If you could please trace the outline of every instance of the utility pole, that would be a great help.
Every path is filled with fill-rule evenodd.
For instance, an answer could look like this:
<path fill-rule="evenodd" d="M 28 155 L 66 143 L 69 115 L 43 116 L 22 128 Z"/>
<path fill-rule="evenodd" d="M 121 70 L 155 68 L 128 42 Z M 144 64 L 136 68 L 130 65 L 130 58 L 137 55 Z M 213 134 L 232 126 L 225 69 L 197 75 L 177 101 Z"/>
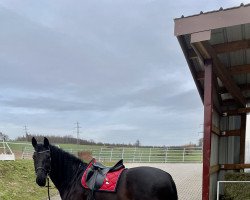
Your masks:
<path fill-rule="evenodd" d="M 80 128 L 82 127 L 79 126 L 79 122 L 76 122 L 77 127 L 76 125 L 77 132 L 77 145 L 79 145 L 79 140 Z"/>
<path fill-rule="evenodd" d="M 26 139 L 28 143 L 28 130 L 26 124 L 24 127 Z"/>

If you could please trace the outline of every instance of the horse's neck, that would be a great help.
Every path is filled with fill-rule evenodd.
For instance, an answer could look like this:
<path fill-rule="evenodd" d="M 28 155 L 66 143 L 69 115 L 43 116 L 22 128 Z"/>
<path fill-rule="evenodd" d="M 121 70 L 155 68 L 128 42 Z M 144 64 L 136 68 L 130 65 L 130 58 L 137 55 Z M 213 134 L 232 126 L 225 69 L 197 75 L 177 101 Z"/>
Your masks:
<path fill-rule="evenodd" d="M 85 163 L 80 162 L 78 159 L 68 154 L 57 148 L 52 146 L 51 149 L 51 168 L 50 177 L 53 182 L 59 191 L 60 192 L 66 189 L 68 186 L 73 180 L 78 175 L 82 172 L 85 166 Z"/>

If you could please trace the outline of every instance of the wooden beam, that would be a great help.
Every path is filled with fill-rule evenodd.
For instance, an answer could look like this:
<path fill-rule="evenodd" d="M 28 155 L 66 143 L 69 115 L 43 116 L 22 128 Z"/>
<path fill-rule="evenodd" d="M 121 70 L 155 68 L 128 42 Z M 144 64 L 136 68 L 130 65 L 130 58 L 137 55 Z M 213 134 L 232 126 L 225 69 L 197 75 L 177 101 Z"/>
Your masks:
<path fill-rule="evenodd" d="M 181 47 L 187 62 L 191 73 L 192 75 L 197 88 L 202 101 L 203 103 L 204 101 L 204 92 L 203 88 L 201 84 L 196 78 L 196 71 L 189 58 L 188 57 L 188 49 L 186 45 L 185 38 L 184 36 L 178 36 L 177 38 Z"/>
<path fill-rule="evenodd" d="M 213 174 L 219 171 L 220 169 L 220 165 L 214 165 L 210 167 L 210 174 Z"/>
<path fill-rule="evenodd" d="M 220 136 L 220 132 L 219 128 L 214 125 L 212 127 L 212 132 L 217 135 Z"/>
<path fill-rule="evenodd" d="M 204 71 L 199 71 L 201 72 L 197 72 L 196 77 L 197 80 L 204 80 Z"/>
<path fill-rule="evenodd" d="M 250 113 L 250 107 L 246 107 L 248 108 L 241 108 L 234 110 L 229 110 L 224 112 L 223 115 L 224 116 L 238 115 L 246 113 Z"/>
<path fill-rule="evenodd" d="M 235 75 L 247 73 L 250 73 L 250 64 L 245 64 L 243 65 L 238 65 L 230 67 L 229 71 L 231 75 Z"/>
<path fill-rule="evenodd" d="M 234 130 L 222 131 L 220 135 L 220 136 L 224 137 L 233 136 L 241 136 L 241 132 L 239 128 L 238 130 Z"/>
<path fill-rule="evenodd" d="M 219 77 L 223 84 L 233 97 L 235 99 L 236 99 L 239 104 L 244 107 L 246 106 L 246 100 L 244 96 L 242 94 L 239 88 L 236 84 L 231 77 L 229 72 L 226 69 L 223 63 L 221 62 L 217 56 L 217 55 L 212 47 L 208 42 L 209 41 L 202 41 L 201 44 L 203 48 L 200 50 L 205 51 L 205 55 L 209 54 L 213 60 L 213 64 L 215 65 L 214 70 L 215 74 Z"/>
<path fill-rule="evenodd" d="M 226 99 L 222 101 L 222 106 L 233 106 L 237 105 L 237 101 L 236 103 L 235 99 Z M 247 102 L 250 102 L 250 98 L 246 98 Z M 225 112 L 227 112 L 227 110 L 222 111 Z"/>
<path fill-rule="evenodd" d="M 240 170 L 241 169 L 250 168 L 250 164 L 221 164 L 220 167 L 221 170 Z"/>
<path fill-rule="evenodd" d="M 247 40 L 233 41 L 233 42 L 218 44 L 212 46 L 217 54 L 225 53 L 230 52 L 238 51 L 239 50 L 246 49 L 250 48 L 250 41 L 249 39 Z"/>
<path fill-rule="evenodd" d="M 250 73 L 250 64 L 247 64 L 243 65 L 239 65 L 233 66 L 230 68 L 228 68 L 228 70 L 231 76 L 242 74 Z M 197 79 L 199 80 L 203 80 L 204 78 L 204 71 L 199 71 L 201 72 L 197 72 Z"/>
<path fill-rule="evenodd" d="M 188 58 L 191 59 L 196 59 L 198 56 L 194 50 L 193 49 L 189 49 L 188 52 Z"/>

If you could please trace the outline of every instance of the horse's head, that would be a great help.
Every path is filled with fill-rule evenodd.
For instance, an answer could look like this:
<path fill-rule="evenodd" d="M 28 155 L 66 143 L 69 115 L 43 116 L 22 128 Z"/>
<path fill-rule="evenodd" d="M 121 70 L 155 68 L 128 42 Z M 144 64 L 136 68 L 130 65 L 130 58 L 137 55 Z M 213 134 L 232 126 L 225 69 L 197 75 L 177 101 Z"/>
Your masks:
<path fill-rule="evenodd" d="M 44 144 L 38 144 L 35 138 L 33 136 L 32 140 L 32 144 L 34 148 L 35 151 L 33 155 L 34 164 L 36 175 L 36 183 L 40 186 L 45 186 L 46 184 L 46 179 L 50 172 L 51 166 L 51 155 L 49 141 L 47 138 L 44 138 Z"/>

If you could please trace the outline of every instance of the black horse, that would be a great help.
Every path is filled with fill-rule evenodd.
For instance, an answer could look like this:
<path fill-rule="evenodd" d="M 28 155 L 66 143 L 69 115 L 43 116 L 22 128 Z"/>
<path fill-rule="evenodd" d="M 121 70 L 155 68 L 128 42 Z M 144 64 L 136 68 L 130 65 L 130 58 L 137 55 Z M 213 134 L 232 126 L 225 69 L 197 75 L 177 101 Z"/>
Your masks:
<path fill-rule="evenodd" d="M 40 186 L 45 186 L 47 177 L 48 175 L 56 187 L 59 191 L 62 200 L 86 200 L 91 192 L 89 189 L 85 189 L 81 184 L 81 179 L 83 174 L 86 169 L 88 164 L 83 162 L 74 156 L 50 144 L 48 139 L 44 137 L 44 144 L 38 144 L 35 138 L 32 138 L 32 144 L 35 150 L 33 157 L 36 174 L 36 183 Z M 177 193 L 175 184 L 170 174 L 159 169 L 148 167 L 137 167 L 135 168 L 131 168 L 123 171 L 120 178 L 116 193 L 100 192 L 95 192 L 95 199 L 98 200 L 178 200 Z"/>

